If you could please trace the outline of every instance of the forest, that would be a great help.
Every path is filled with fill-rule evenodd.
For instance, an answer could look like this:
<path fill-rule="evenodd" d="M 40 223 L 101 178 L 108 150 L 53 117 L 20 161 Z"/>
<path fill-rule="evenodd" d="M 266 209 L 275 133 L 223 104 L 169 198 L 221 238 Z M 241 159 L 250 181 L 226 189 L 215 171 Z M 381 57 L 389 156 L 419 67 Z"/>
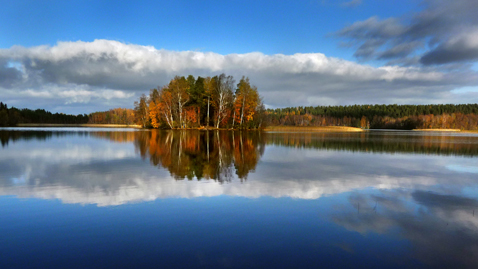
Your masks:
<path fill-rule="evenodd" d="M 35 123 L 42 124 L 40 123 L 59 124 L 84 124 L 88 122 L 88 115 L 84 114 L 74 115 L 69 115 L 61 113 L 52 113 L 43 109 L 30 110 L 25 108 L 23 109 L 19 109 L 14 107 L 8 108 L 7 104 L 0 102 L 0 127 L 11 126 L 15 126 L 19 123 Z"/>
<path fill-rule="evenodd" d="M 478 130 L 478 104 L 462 104 L 458 105 L 450 104 L 428 105 L 394 105 L 363 105 L 341 106 L 294 107 L 270 109 L 266 111 L 267 119 L 266 124 L 270 125 L 301 126 L 348 126 L 369 129 L 427 129 L 438 128 L 470 130 Z"/>
<path fill-rule="evenodd" d="M 96 112 L 89 114 L 88 119 L 88 124 L 113 124 L 132 125 L 136 124 L 135 113 L 133 109 L 123 108 L 115 108 L 108 111 Z"/>

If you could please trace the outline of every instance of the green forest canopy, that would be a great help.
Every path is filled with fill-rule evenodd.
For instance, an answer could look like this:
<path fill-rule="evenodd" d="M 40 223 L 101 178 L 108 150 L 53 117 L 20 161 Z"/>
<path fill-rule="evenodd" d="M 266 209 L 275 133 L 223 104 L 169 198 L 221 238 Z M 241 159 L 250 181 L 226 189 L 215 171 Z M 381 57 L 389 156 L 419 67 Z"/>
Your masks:
<path fill-rule="evenodd" d="M 0 102 L 0 126 L 14 126 L 20 123 L 57 124 L 83 124 L 88 122 L 88 115 L 84 114 L 75 115 L 71 115 L 60 113 L 52 113 L 43 109 L 30 110 L 26 108 L 20 109 L 14 107 L 8 108 L 7 104 Z"/>

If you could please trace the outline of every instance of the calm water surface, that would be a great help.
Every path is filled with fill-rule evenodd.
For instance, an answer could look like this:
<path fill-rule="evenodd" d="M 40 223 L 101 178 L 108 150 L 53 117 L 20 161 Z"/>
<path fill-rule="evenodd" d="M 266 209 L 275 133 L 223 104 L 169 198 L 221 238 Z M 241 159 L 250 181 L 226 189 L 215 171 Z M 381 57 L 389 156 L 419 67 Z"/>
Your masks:
<path fill-rule="evenodd" d="M 206 268 L 217 267 L 233 268 L 364 267 L 390 268 L 399 267 L 478 267 L 478 135 L 462 134 L 394 132 L 342 133 L 285 133 L 170 131 L 155 131 L 51 128 L 47 129 L 0 129 L 0 268 L 50 267 L 67 268 L 144 267 Z"/>

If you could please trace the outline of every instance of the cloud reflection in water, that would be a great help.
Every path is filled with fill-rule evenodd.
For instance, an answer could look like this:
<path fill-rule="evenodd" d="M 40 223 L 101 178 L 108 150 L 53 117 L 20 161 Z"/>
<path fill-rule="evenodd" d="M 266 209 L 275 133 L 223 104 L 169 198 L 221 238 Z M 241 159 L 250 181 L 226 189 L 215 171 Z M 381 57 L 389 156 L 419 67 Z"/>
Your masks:
<path fill-rule="evenodd" d="M 410 260 L 417 259 L 426 265 L 440 267 L 459 265 L 469 267 L 478 264 L 478 210 L 478 200 L 471 195 L 478 190 L 476 175 L 471 168 L 475 167 L 478 150 L 478 137 L 454 134 L 450 136 L 403 133 L 329 134 L 273 134 L 219 132 L 143 131 L 136 132 L 92 131 L 80 134 L 74 132 L 10 133 L 1 130 L 3 146 L 0 156 L 0 195 L 13 195 L 27 198 L 58 199 L 64 203 L 85 204 L 108 206 L 161 199 L 227 196 L 255 198 L 263 197 L 290 198 L 297 200 L 330 199 L 332 210 L 318 214 L 349 231 L 358 233 L 366 239 L 368 234 L 377 234 L 411 242 Z M 353 256 L 359 246 L 346 241 L 334 245 Z"/>

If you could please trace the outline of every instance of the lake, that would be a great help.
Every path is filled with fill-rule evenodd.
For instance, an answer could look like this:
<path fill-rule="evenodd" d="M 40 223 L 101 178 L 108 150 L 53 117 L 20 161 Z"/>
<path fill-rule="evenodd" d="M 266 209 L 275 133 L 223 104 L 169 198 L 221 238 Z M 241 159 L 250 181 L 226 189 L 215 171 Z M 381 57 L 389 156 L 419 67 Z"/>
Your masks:
<path fill-rule="evenodd" d="M 318 133 L 276 133 L 213 131 L 166 131 L 123 129 L 69 128 L 2 128 L 0 132 L 0 268 L 122 268 L 152 267 L 157 268 L 309 268 L 364 267 L 369 268 L 436 267 L 478 267 L 478 134 L 409 132 Z"/>

